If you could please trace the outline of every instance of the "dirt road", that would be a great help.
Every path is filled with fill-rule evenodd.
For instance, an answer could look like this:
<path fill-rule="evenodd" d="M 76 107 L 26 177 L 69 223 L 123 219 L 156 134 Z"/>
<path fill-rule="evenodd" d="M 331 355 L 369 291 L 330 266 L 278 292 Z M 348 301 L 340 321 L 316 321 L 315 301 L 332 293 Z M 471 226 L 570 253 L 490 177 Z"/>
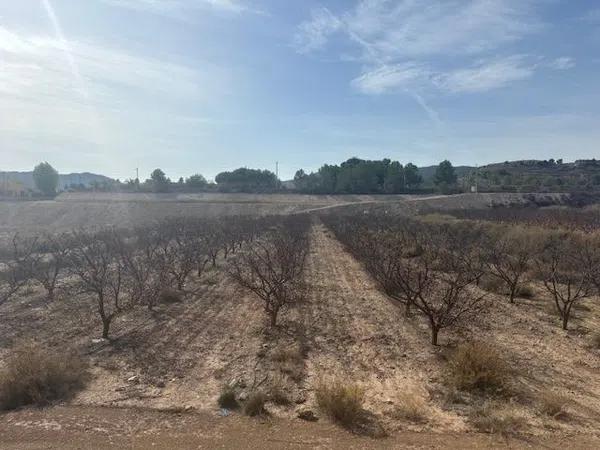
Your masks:
<path fill-rule="evenodd" d="M 443 434 L 406 432 L 382 439 L 373 439 L 356 436 L 327 424 L 271 419 L 255 420 L 238 416 L 220 417 L 215 413 L 192 413 L 182 414 L 133 409 L 74 407 L 56 407 L 44 410 L 28 409 L 0 415 L 0 449 L 102 449 L 106 448 L 125 449 L 277 449 L 398 449 L 403 448 L 452 449 L 513 448 L 582 449 L 599 448 L 600 440 L 588 437 L 566 437 L 540 440 L 516 439 L 507 439 L 478 434 Z"/>

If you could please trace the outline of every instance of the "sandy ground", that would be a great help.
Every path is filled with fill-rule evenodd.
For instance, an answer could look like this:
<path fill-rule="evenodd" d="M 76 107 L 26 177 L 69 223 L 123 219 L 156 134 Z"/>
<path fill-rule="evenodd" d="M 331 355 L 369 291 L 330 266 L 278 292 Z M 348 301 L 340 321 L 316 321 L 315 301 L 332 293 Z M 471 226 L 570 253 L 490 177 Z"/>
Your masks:
<path fill-rule="evenodd" d="M 448 352 L 466 338 L 493 341 L 515 368 L 513 404 L 528 420 L 523 436 L 554 449 L 567 442 L 573 447 L 591 448 L 585 436 L 600 434 L 600 352 L 590 346 L 590 333 L 600 328 L 598 299 L 591 299 L 576 311 L 570 332 L 563 332 L 548 300 L 540 289 L 532 300 L 519 299 L 517 305 L 510 305 L 504 297 L 495 297 L 493 310 L 483 321 L 471 324 L 470 331 L 442 332 L 440 348 L 430 347 L 427 325 L 418 318 L 405 319 L 400 308 L 379 291 L 361 266 L 320 223 L 312 229 L 307 278 L 309 293 L 305 303 L 282 314 L 279 330 L 269 332 L 257 300 L 232 285 L 223 272 L 226 261 L 219 261 L 219 267 L 190 283 L 183 303 L 161 306 L 153 313 L 142 310 L 118 320 L 113 329 L 114 343 L 94 342 L 101 329 L 91 303 L 66 296 L 48 306 L 39 293 L 31 292 L 0 310 L 0 355 L 18 339 L 32 335 L 50 347 L 73 346 L 90 358 L 93 378 L 87 389 L 74 398 L 75 408 L 23 411 L 0 416 L 0 436 L 19 449 L 19 437 L 34 442 L 70 442 L 85 448 L 89 432 L 76 423 L 78 415 L 86 416 L 92 443 L 106 435 L 105 429 L 125 429 L 115 434 L 116 446 L 148 443 L 155 439 L 159 448 L 178 441 L 183 446 L 227 447 L 225 439 L 233 439 L 229 447 L 250 448 L 252 443 L 267 442 L 265 448 L 283 448 L 267 439 L 287 439 L 285 429 L 292 429 L 293 442 L 309 442 L 299 446 L 332 448 L 331 441 L 350 448 L 397 448 L 403 443 L 419 447 L 482 448 L 488 446 L 490 437 L 466 433 L 474 430 L 468 418 L 478 400 L 449 401 L 441 375 Z M 315 408 L 313 387 L 319 378 L 336 375 L 361 383 L 366 391 L 366 407 L 375 422 L 392 436 L 386 441 L 366 441 L 331 428 L 323 417 L 316 426 L 295 418 L 298 409 Z M 216 399 L 223 385 L 234 383 L 240 390 L 265 389 L 282 377 L 285 391 L 292 403 L 289 407 L 266 405 L 275 420 L 264 426 L 240 417 L 217 418 Z M 395 417 L 402 392 L 418 392 L 427 402 L 427 420 L 419 424 Z M 538 412 L 536 398 L 544 390 L 556 391 L 570 398 L 566 418 L 559 421 Z M 199 411 L 199 415 L 155 416 L 153 412 L 131 413 L 135 419 L 131 425 L 119 420 L 121 408 L 172 408 Z M 305 357 L 291 373 L 273 358 L 278 348 L 298 345 L 306 350 Z M 195 429 L 217 430 L 215 435 Z M 574 445 L 569 436 L 580 436 Z M 529 445 L 525 440 L 514 446 Z M 94 431 L 94 422 L 102 424 Z"/>

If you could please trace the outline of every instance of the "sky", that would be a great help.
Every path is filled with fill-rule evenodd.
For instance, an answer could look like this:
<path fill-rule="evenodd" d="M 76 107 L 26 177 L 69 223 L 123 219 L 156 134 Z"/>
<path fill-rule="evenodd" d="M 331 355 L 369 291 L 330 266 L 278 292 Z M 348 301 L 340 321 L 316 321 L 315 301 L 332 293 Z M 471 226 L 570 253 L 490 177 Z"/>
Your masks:
<path fill-rule="evenodd" d="M 138 167 L 141 179 L 160 166 L 173 180 L 199 172 L 212 179 L 219 172 L 243 166 L 274 170 L 278 161 L 281 179 L 292 178 L 297 169 L 315 170 L 325 163 L 337 163 L 354 156 L 367 159 L 389 158 L 423 166 L 449 159 L 456 165 L 472 165 L 519 159 L 580 159 L 600 156 L 600 2 L 591 0 L 179 0 L 0 0 L 0 170 L 31 170 L 39 161 L 48 161 L 62 173 L 88 171 L 122 179 L 134 178 Z"/>

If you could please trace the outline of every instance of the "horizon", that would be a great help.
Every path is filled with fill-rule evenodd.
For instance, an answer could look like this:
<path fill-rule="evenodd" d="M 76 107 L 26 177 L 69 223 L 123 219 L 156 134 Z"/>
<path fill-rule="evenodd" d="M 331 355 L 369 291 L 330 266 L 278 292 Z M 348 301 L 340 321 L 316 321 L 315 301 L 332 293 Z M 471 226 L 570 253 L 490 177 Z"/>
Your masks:
<path fill-rule="evenodd" d="M 0 58 L 4 61 L 0 81 L 0 153 L 4 171 L 31 171 L 37 163 L 47 160 L 62 174 L 88 172 L 122 180 L 133 178 L 138 167 L 141 180 L 158 166 L 173 180 L 199 173 L 212 180 L 219 172 L 245 167 L 274 170 L 278 160 L 281 180 L 292 179 L 296 170 L 315 171 L 324 163 L 337 164 L 351 157 L 374 160 L 388 158 L 426 168 L 448 158 L 455 166 L 478 166 L 510 160 L 562 158 L 567 162 L 596 157 L 600 140 L 600 91 L 595 80 L 600 64 L 600 7 L 595 3 L 552 0 L 506 0 L 432 1 L 426 9 L 409 0 L 310 1 L 284 5 L 274 0 L 98 0 L 92 1 L 42 0 L 34 6 L 12 1 L 0 5 Z"/>

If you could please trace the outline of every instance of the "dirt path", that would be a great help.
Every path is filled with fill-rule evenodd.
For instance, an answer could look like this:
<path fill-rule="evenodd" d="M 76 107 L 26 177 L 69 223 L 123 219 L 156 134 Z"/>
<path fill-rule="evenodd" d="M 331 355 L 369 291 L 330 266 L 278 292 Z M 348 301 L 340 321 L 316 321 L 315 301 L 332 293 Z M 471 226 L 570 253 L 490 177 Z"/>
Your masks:
<path fill-rule="evenodd" d="M 397 393 L 413 389 L 424 396 L 428 396 L 425 386 L 434 381 L 439 369 L 438 349 L 430 347 L 427 328 L 420 328 L 420 322 L 404 319 L 402 310 L 379 291 L 362 267 L 342 246 L 322 224 L 313 227 L 311 251 L 308 263 L 307 279 L 310 283 L 311 293 L 307 304 L 300 309 L 304 325 L 311 340 L 307 364 L 308 374 L 306 385 L 314 386 L 321 377 L 338 376 L 363 384 L 367 392 L 366 408 L 380 417 L 388 431 L 398 429 L 398 422 L 388 419 L 393 412 Z M 439 431 L 463 431 L 465 426 L 462 418 L 432 406 L 429 425 L 421 425 L 413 429 L 434 428 Z M 411 429 L 409 424 L 404 424 L 405 429 Z"/>
<path fill-rule="evenodd" d="M 56 407 L 44 410 L 28 409 L 0 415 L 0 449 L 103 449 L 107 448 L 124 449 L 266 449 L 396 449 L 404 448 L 457 449 L 511 448 L 582 449 L 598 448 L 600 443 L 597 439 L 583 436 L 528 440 L 507 439 L 479 434 L 444 434 L 405 432 L 386 439 L 372 439 L 356 436 L 328 424 L 272 419 L 257 420 L 236 416 L 224 417 L 203 413 L 180 414 L 134 409 L 78 407 Z"/>

